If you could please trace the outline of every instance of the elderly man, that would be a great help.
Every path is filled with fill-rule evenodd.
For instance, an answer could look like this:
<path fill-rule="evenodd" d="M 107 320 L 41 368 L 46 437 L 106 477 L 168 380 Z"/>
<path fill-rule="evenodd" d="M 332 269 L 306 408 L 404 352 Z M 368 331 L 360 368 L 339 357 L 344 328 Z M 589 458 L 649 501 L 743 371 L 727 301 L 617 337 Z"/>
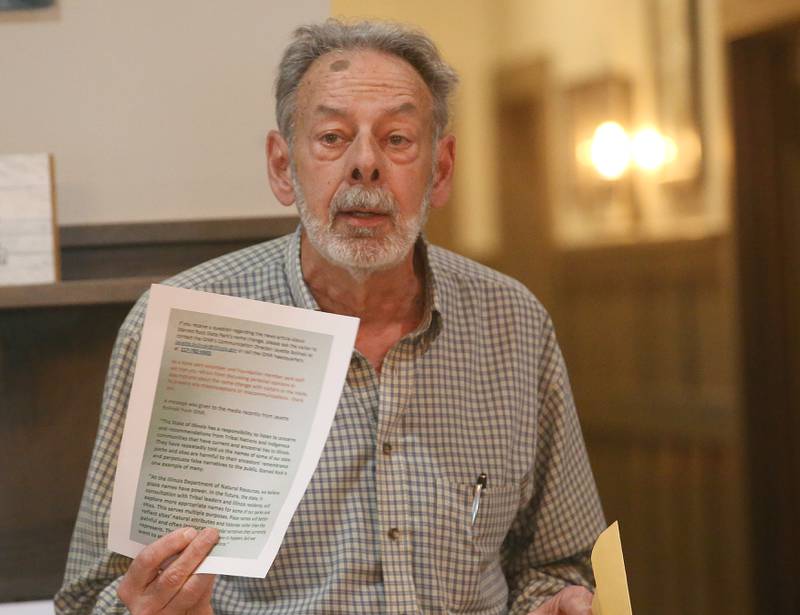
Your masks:
<path fill-rule="evenodd" d="M 133 561 L 106 551 L 108 512 L 116 458 L 146 299 L 140 301 L 122 326 L 109 370 L 100 429 L 57 610 L 67 612 L 194 613 L 523 613 L 579 615 L 589 613 L 591 578 L 587 555 L 604 522 L 569 389 L 567 376 L 548 316 L 533 296 L 517 282 L 444 250 L 427 245 L 420 235 L 429 207 L 441 207 L 450 196 L 456 139 L 447 133 L 448 99 L 458 80 L 426 36 L 398 25 L 371 22 L 348 25 L 333 21 L 298 29 L 282 60 L 277 85 L 278 131 L 267 136 L 268 175 L 273 192 L 284 205 L 297 204 L 302 226 L 292 235 L 216 259 L 173 278 L 171 284 L 360 317 L 360 328 L 338 411 L 317 470 L 294 516 L 274 564 L 264 580 L 192 574 L 219 537 L 214 529 L 180 528 L 147 546 Z"/>

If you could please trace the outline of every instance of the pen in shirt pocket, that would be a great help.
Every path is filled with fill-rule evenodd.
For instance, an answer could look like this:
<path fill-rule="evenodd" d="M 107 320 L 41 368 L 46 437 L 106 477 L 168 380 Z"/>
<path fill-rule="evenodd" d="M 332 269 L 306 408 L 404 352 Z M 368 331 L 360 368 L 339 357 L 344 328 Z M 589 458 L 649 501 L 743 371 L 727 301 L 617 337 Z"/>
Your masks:
<path fill-rule="evenodd" d="M 487 481 L 487 476 L 485 473 L 481 473 L 476 480 L 476 482 L 473 488 L 473 496 L 471 520 L 471 525 L 474 526 L 476 521 L 480 506 L 481 499 L 483 491 L 486 489 Z"/>

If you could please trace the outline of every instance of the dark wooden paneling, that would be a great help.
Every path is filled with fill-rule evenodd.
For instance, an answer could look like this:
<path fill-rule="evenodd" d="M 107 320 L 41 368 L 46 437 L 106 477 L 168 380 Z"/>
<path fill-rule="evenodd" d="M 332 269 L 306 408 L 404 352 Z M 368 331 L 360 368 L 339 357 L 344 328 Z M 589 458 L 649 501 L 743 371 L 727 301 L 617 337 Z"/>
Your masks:
<path fill-rule="evenodd" d="M 298 224 L 295 217 L 286 218 L 219 220 L 181 223 L 175 222 L 65 227 L 61 228 L 62 262 L 62 280 L 105 278 L 124 276 L 152 276 L 177 272 L 196 264 L 258 242 L 292 232 Z"/>
<path fill-rule="evenodd" d="M 0 287 L 0 310 L 7 309 L 36 308 L 85 305 L 89 306 L 105 304 L 131 304 L 152 284 L 163 280 L 165 274 L 148 277 L 144 277 L 74 280 L 50 284 Z"/>
<path fill-rule="evenodd" d="M 749 613 L 749 590 L 740 415 L 735 378 L 732 295 L 726 264 L 732 257 L 729 238 L 720 236 L 701 239 L 602 247 L 561 252 L 555 257 L 556 297 L 553 314 L 568 367 L 597 482 L 609 520 L 620 519 L 634 611 L 652 614 L 704 614 L 713 611 L 721 595 L 726 596 L 726 613 Z"/>
<path fill-rule="evenodd" d="M 726 443 L 710 443 L 692 438 L 614 434 L 605 429 L 599 433 L 588 427 L 586 433 L 593 465 L 609 520 L 619 519 L 634 612 L 691 615 L 706 615 L 714 612 L 719 600 L 719 590 L 726 593 L 726 613 L 748 613 L 746 605 L 739 599 L 741 590 L 734 585 L 744 572 L 738 568 L 746 555 L 741 549 L 742 540 L 730 539 L 741 531 L 742 519 L 740 509 L 726 506 L 737 493 L 730 488 L 739 479 L 740 468 L 735 464 Z"/>
<path fill-rule="evenodd" d="M 66 556 L 96 430 L 105 373 L 116 332 L 134 300 L 149 284 L 211 257 L 290 232 L 296 225 L 296 219 L 275 219 L 73 227 L 62 228 L 62 248 L 65 283 L 0 288 L 0 509 L 0 602 L 50 598 L 61 583 Z"/>
<path fill-rule="evenodd" d="M 128 309 L 125 305 L 36 310 L 6 310 L 0 313 L 0 457 L 0 569 L 0 601 L 43 598 L 51 595 L 59 584 L 96 429 L 104 375 L 116 330 Z"/>
<path fill-rule="evenodd" d="M 800 247 L 800 51 L 800 23 L 734 42 L 729 49 L 736 160 L 736 219 L 739 260 L 744 357 L 742 374 L 747 422 L 749 464 L 752 481 L 751 507 L 753 519 L 755 572 L 759 607 L 766 612 L 800 612 L 800 588 L 794 579 L 800 566 L 800 535 L 797 531 L 797 520 L 800 515 L 800 450 L 796 444 L 800 425 Z"/>
<path fill-rule="evenodd" d="M 140 245 L 204 243 L 229 241 L 253 243 L 292 232 L 297 225 L 297 219 L 294 215 L 284 217 L 227 219 L 191 221 L 173 221 L 123 224 L 81 225 L 62 226 L 60 230 L 61 248 L 67 250 L 78 248 L 130 245 Z"/>

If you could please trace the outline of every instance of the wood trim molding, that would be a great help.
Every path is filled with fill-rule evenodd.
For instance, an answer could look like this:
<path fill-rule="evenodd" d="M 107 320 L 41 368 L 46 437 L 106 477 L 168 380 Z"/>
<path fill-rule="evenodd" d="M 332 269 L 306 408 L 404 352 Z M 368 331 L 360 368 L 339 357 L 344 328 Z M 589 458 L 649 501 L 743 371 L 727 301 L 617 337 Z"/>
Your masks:
<path fill-rule="evenodd" d="M 171 221 L 123 224 L 81 225 L 62 226 L 59 231 L 62 249 L 118 245 L 167 244 L 190 242 L 205 242 L 262 240 L 290 233 L 297 227 L 298 219 L 295 215 L 283 217 L 222 219 L 190 221 Z"/>
<path fill-rule="evenodd" d="M 67 226 L 61 228 L 62 281 L 151 276 L 164 278 L 205 261 L 245 247 L 291 233 L 297 226 L 299 220 L 295 217 L 224 219 L 195 221 L 173 221 L 127 224 Z"/>
<path fill-rule="evenodd" d="M 729 238 L 723 234 L 694 239 L 670 240 L 647 243 L 591 247 L 559 251 L 558 260 L 563 275 L 561 285 L 565 292 L 575 291 L 584 293 L 588 282 L 601 287 L 620 284 L 624 279 L 630 283 L 643 280 L 660 280 L 662 284 L 706 281 L 718 285 L 719 264 L 727 250 Z M 570 272 L 582 272 L 579 276 Z"/>
<path fill-rule="evenodd" d="M 725 0 L 721 6 L 722 27 L 725 40 L 730 41 L 758 34 L 794 22 L 800 22 L 800 3 L 796 0 Z"/>
<path fill-rule="evenodd" d="M 277 218 L 231 219 L 182 222 L 178 221 L 128 224 L 65 226 L 60 229 L 62 281 L 57 283 L 0 287 L 0 310 L 73 306 L 106 305 L 132 303 L 152 284 L 202 262 L 245 247 L 290 233 L 296 228 L 298 221 L 294 216 Z"/>
<path fill-rule="evenodd" d="M 128 304 L 133 303 L 151 284 L 160 282 L 164 276 L 143 276 L 126 278 L 94 280 L 81 280 L 23 286 L 10 286 L 0 288 L 0 310 L 97 305 Z"/>

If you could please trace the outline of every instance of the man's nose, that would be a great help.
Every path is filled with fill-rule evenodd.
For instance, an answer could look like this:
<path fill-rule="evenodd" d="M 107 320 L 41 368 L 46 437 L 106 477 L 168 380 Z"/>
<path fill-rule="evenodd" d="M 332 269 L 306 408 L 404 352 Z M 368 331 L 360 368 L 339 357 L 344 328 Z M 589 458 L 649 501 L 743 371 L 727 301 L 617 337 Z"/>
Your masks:
<path fill-rule="evenodd" d="M 350 159 L 348 162 L 349 183 L 375 184 L 380 181 L 381 173 L 381 155 L 378 145 L 371 136 L 359 136 L 350 147 Z"/>

